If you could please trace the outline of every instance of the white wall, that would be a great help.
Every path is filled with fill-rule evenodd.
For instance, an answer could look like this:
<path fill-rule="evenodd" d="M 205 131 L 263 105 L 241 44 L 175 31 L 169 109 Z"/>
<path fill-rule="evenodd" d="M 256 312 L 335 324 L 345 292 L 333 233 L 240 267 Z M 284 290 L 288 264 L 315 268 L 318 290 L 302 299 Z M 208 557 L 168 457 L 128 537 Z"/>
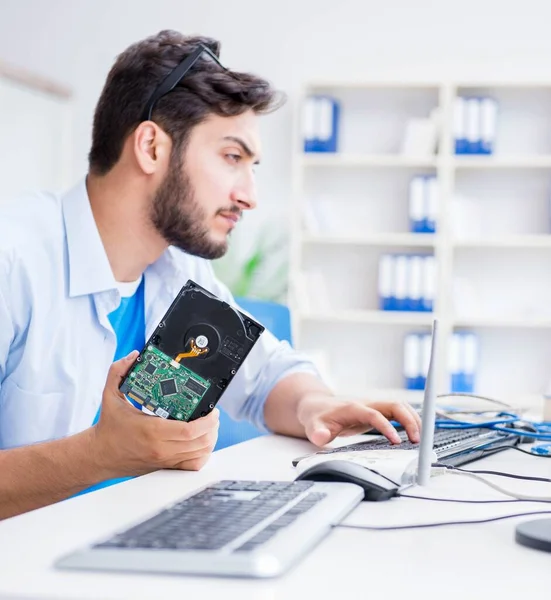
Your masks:
<path fill-rule="evenodd" d="M 93 110 L 105 77 L 117 53 L 133 42 L 163 28 L 174 28 L 186 33 L 203 33 L 222 40 L 222 60 L 232 68 L 254 71 L 268 78 L 290 95 L 288 105 L 263 121 L 264 162 L 258 173 L 261 204 L 256 219 L 279 214 L 287 208 L 290 195 L 291 113 L 298 88 L 304 80 L 315 78 L 367 79 L 516 78 L 551 78 L 551 36 L 549 32 L 551 5 L 545 0 L 510 1 L 486 0 L 437 1 L 433 0 L 280 0 L 270 3 L 257 0 L 99 0 L 0 0 L 0 59 L 50 77 L 72 88 L 75 92 L 73 173 L 76 180 L 85 170 Z"/>

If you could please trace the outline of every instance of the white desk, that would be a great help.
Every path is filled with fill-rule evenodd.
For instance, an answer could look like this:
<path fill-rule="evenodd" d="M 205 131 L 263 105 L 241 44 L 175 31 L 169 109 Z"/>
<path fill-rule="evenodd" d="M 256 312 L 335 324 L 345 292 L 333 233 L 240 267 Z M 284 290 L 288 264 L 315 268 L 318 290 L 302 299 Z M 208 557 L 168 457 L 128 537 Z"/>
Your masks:
<path fill-rule="evenodd" d="M 371 598 L 375 595 L 385 598 L 497 598 L 499 593 L 512 597 L 526 597 L 535 592 L 546 598 L 551 592 L 551 555 L 522 547 L 514 543 L 514 527 L 521 519 L 510 520 L 487 524 L 400 531 L 377 532 L 337 528 L 295 568 L 281 578 L 269 580 L 248 580 L 175 576 L 114 574 L 57 571 L 51 567 L 55 559 L 68 551 L 115 531 L 210 481 L 221 479 L 293 479 L 296 473 L 290 463 L 292 458 L 313 449 L 308 442 L 271 435 L 217 452 L 199 473 L 162 471 L 0 522 L 0 598 L 155 598 L 248 600 L 307 598 L 311 600 L 348 597 Z M 364 502 L 345 519 L 347 523 L 379 525 L 490 517 L 501 514 L 545 509 L 551 506 L 524 503 L 479 505 L 451 504 L 408 499 L 394 499 L 383 503 Z M 486 499 L 504 497 L 468 478 L 445 475 L 431 480 L 430 487 L 411 489 L 412 494 Z M 551 462 L 512 451 L 508 451 L 472 464 L 471 468 L 490 467 L 514 472 L 551 477 Z M 551 484 L 519 482 L 499 477 L 499 484 L 528 493 L 551 496 Z"/>

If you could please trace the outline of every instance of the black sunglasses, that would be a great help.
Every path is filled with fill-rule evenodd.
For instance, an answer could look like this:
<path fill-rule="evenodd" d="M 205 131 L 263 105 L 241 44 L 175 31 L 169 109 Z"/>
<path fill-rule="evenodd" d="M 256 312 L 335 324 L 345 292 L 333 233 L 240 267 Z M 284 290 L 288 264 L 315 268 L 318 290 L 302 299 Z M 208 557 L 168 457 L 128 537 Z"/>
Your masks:
<path fill-rule="evenodd" d="M 153 110 L 159 99 L 173 90 L 202 55 L 205 52 L 210 59 L 215 61 L 222 69 L 227 70 L 221 63 L 216 55 L 207 47 L 203 45 L 199 45 L 196 49 L 168 74 L 162 82 L 156 88 L 150 98 L 142 115 L 142 121 L 146 121 L 151 120 Z"/>

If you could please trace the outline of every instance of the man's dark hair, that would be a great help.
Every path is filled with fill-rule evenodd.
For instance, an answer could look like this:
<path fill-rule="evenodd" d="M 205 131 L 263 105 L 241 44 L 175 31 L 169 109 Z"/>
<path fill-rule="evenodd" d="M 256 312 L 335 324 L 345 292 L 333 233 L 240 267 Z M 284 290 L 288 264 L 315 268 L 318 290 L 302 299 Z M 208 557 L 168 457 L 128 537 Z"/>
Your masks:
<path fill-rule="evenodd" d="M 218 41 L 205 37 L 189 37 L 175 31 L 163 30 L 157 34 L 134 44 L 119 55 L 109 73 L 96 108 L 93 122 L 92 145 L 89 155 L 90 172 L 101 176 L 110 171 L 119 159 L 126 139 L 141 122 L 144 109 L 156 87 L 175 67 L 202 43 L 218 57 L 220 46 Z M 192 128 L 202 122 L 211 114 L 222 116 L 236 116 L 251 108 L 257 115 L 272 112 L 283 102 L 283 95 L 275 91 L 268 81 L 251 74 L 225 70 L 204 52 L 201 57 L 173 90 L 159 99 L 153 111 L 152 118 L 173 140 L 173 153 L 182 151 Z"/>

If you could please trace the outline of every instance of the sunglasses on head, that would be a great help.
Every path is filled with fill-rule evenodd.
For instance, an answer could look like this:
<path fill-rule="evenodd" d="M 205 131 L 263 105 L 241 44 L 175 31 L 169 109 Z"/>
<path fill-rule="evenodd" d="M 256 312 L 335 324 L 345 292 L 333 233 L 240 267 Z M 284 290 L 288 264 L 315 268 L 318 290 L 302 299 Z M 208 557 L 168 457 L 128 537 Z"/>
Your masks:
<path fill-rule="evenodd" d="M 154 108 L 159 99 L 173 90 L 202 55 L 205 54 L 223 69 L 228 70 L 221 63 L 216 55 L 207 47 L 201 44 L 187 57 L 180 62 L 165 78 L 157 87 L 152 94 L 146 106 L 142 115 L 142 121 L 147 121 L 151 119 Z"/>

